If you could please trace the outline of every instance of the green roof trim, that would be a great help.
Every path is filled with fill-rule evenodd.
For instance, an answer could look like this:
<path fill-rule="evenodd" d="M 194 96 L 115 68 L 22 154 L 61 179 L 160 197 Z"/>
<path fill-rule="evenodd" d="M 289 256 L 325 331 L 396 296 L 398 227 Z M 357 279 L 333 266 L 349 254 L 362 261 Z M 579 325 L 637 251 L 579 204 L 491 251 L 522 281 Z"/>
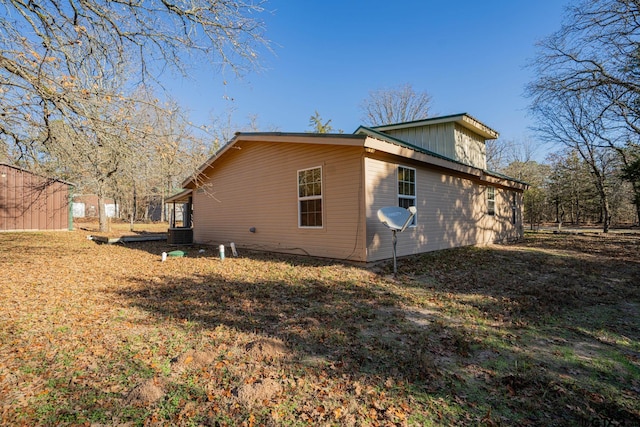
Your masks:
<path fill-rule="evenodd" d="M 461 117 L 466 116 L 470 117 L 479 122 L 479 121 L 471 116 L 466 112 L 464 113 L 452 114 L 443 116 L 431 117 L 406 122 L 392 123 L 384 125 L 372 126 L 371 129 L 375 129 L 396 126 L 409 126 L 414 125 L 425 122 L 440 121 L 449 121 L 456 117 Z"/>
<path fill-rule="evenodd" d="M 430 126 L 435 124 L 448 123 L 454 123 L 471 130 L 486 139 L 496 139 L 499 137 L 499 133 L 479 120 L 467 113 L 461 113 L 444 116 L 432 117 L 406 122 L 394 123 L 371 127 L 374 129 L 380 131 L 391 131 L 401 129 L 406 129 L 424 126 Z"/>
<path fill-rule="evenodd" d="M 426 149 L 422 147 L 414 145 L 405 141 L 391 136 L 385 133 L 364 126 L 360 126 L 354 133 L 364 132 L 388 142 L 396 144 L 413 150 L 425 154 L 444 160 L 459 164 L 468 167 L 474 167 L 456 160 L 434 152 Z"/>
<path fill-rule="evenodd" d="M 497 178 L 504 179 L 524 185 L 529 186 L 529 184 L 525 182 L 508 176 L 503 174 L 485 169 L 481 169 L 476 167 L 459 161 L 412 144 L 400 139 L 391 136 L 387 134 L 365 126 L 360 126 L 353 134 L 367 134 L 370 136 L 381 139 L 384 141 L 404 147 L 420 153 L 428 155 L 436 158 L 454 163 L 462 166 L 471 168 L 482 171 L 484 174 L 496 177 Z"/>
<path fill-rule="evenodd" d="M 484 170 L 485 173 L 499 178 L 510 180 L 517 183 L 528 186 L 530 186 L 530 184 L 524 181 L 519 180 L 509 176 L 495 171 L 489 170 Z"/>

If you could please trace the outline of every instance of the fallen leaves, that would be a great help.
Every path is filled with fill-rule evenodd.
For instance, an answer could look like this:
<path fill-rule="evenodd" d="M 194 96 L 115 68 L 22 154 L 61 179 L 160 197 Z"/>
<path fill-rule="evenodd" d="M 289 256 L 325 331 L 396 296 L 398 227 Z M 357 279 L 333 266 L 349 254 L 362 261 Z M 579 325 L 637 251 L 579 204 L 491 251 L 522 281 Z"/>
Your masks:
<path fill-rule="evenodd" d="M 640 301 L 637 286 L 630 286 L 639 275 L 640 245 L 630 237 L 603 240 L 581 237 L 532 238 L 518 245 L 483 248 L 464 248 L 400 260 L 403 276 L 393 282 L 364 268 L 305 258 L 259 254 L 220 261 L 193 250 L 194 256 L 160 263 L 160 254 L 167 249 L 163 242 L 97 246 L 79 233 L 0 234 L 2 274 L 0 278 L 0 424 L 160 424 L 265 425 L 275 424 L 382 425 L 450 424 L 527 425 L 529 413 L 538 413 L 542 420 L 560 417 L 568 425 L 598 411 L 621 423 L 640 419 L 638 382 L 633 377 L 639 358 Z M 583 358 L 584 347 L 594 352 Z"/>

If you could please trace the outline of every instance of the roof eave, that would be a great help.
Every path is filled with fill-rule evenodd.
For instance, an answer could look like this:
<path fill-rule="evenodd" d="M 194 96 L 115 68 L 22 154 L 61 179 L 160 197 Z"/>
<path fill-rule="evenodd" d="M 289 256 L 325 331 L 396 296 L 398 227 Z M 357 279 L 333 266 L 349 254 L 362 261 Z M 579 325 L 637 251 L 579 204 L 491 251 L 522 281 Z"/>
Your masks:
<path fill-rule="evenodd" d="M 370 136 L 365 142 L 365 148 L 383 151 L 389 154 L 396 155 L 407 158 L 412 158 L 425 163 L 474 177 L 493 184 L 499 184 L 514 189 L 523 191 L 528 188 L 528 184 L 510 177 L 462 163 L 398 139 L 373 129 L 361 126 L 354 132 Z"/>
<path fill-rule="evenodd" d="M 320 133 L 295 133 L 273 132 L 237 132 L 231 140 L 217 151 L 195 171 L 193 175 L 183 181 L 182 188 L 193 188 L 198 186 L 198 181 L 213 164 L 221 156 L 239 142 L 248 141 L 260 142 L 287 143 L 328 144 L 359 146 L 364 144 L 364 136 L 355 134 L 331 133 L 322 134 Z"/>
<path fill-rule="evenodd" d="M 0 162 L 0 166 L 4 166 L 8 167 L 40 177 L 40 178 L 54 181 L 76 188 L 77 184 L 64 180 L 57 178 L 49 177 L 35 172 L 29 171 L 29 170 L 18 166 L 3 162 Z"/>
<path fill-rule="evenodd" d="M 429 118 L 408 122 L 377 126 L 370 128 L 377 131 L 382 132 L 393 130 L 410 128 L 422 126 L 454 122 L 468 129 L 477 133 L 485 139 L 496 139 L 499 137 L 499 133 L 467 113 L 460 113 L 456 114 Z"/>
<path fill-rule="evenodd" d="M 165 199 L 165 203 L 186 203 L 189 201 L 189 197 L 191 197 L 193 190 L 191 189 L 188 189 L 181 191 Z"/>

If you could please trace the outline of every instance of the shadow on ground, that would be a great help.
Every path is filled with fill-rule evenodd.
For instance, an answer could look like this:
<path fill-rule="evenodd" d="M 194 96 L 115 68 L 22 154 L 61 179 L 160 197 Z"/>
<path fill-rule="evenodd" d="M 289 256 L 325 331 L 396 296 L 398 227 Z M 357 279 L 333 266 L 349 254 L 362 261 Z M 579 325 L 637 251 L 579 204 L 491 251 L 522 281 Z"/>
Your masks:
<path fill-rule="evenodd" d="M 188 277 L 127 278 L 136 284 L 119 292 L 132 304 L 165 319 L 185 319 L 211 331 L 219 326 L 281 339 L 294 354 L 292 364 L 318 363 L 320 369 L 330 368 L 330 375 L 383 380 L 390 377 L 417 395 L 439 396 L 467 411 L 466 420 L 490 422 L 492 409 L 499 424 L 562 425 L 603 421 L 625 425 L 640 425 L 640 363 L 640 290 L 640 266 L 638 240 L 593 242 L 589 236 L 579 248 L 558 236 L 548 240 L 530 239 L 525 245 L 485 248 L 464 248 L 400 260 L 399 269 L 403 274 L 397 281 L 367 272 L 346 280 L 321 273 L 333 263 L 303 258 L 255 254 L 244 266 L 261 271 L 270 268 L 274 260 L 287 267 L 266 277 L 216 272 L 194 274 Z"/>

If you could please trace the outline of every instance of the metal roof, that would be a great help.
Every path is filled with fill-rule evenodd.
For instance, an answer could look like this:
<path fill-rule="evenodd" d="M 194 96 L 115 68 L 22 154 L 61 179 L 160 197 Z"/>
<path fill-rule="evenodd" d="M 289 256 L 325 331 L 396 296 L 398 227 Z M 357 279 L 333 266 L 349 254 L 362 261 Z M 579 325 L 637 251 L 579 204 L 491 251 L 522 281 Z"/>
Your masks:
<path fill-rule="evenodd" d="M 73 187 L 77 187 L 77 185 L 75 184 L 61 179 L 49 177 L 29 170 L 15 165 L 7 164 L 9 163 L 0 162 L 0 166 L 4 166 L 8 167 L 24 172 L 28 173 L 32 175 L 37 176 L 41 178 L 51 180 L 65 184 Z"/>
<path fill-rule="evenodd" d="M 345 145 L 359 145 L 359 140 L 365 141 L 367 136 L 415 151 L 450 163 L 453 170 L 460 167 L 471 168 L 482 174 L 528 186 L 526 183 L 499 173 L 477 168 L 394 137 L 383 131 L 388 130 L 403 129 L 437 124 L 454 122 L 475 132 L 487 139 L 494 139 L 498 137 L 498 132 L 490 128 L 466 113 L 452 115 L 429 118 L 415 121 L 371 127 L 360 126 L 352 134 L 332 133 L 303 133 L 297 132 L 293 133 L 281 132 L 237 132 L 233 138 L 200 166 L 196 172 L 181 184 L 185 188 L 196 183 L 197 179 L 222 155 L 240 141 L 281 142 L 311 143 Z M 171 197 L 171 201 L 177 201 L 184 192 Z"/>
<path fill-rule="evenodd" d="M 188 202 L 193 190 L 191 189 L 187 189 L 173 195 L 165 199 L 165 203 L 186 203 Z"/>
<path fill-rule="evenodd" d="M 511 181 L 522 185 L 529 186 L 529 184 L 503 174 L 485 169 L 481 169 L 464 163 L 459 161 L 412 144 L 400 139 L 391 136 L 385 133 L 377 131 L 376 129 L 361 126 L 354 132 L 365 134 L 378 139 L 381 139 L 387 142 L 418 152 L 465 167 L 471 168 L 480 171 L 485 175 L 488 175 L 497 178 Z"/>
<path fill-rule="evenodd" d="M 375 126 L 370 128 L 381 132 L 393 130 L 412 128 L 437 124 L 454 122 L 477 133 L 486 139 L 496 139 L 499 137 L 499 133 L 467 113 L 460 113 L 452 115 L 433 117 L 407 122 Z"/>

